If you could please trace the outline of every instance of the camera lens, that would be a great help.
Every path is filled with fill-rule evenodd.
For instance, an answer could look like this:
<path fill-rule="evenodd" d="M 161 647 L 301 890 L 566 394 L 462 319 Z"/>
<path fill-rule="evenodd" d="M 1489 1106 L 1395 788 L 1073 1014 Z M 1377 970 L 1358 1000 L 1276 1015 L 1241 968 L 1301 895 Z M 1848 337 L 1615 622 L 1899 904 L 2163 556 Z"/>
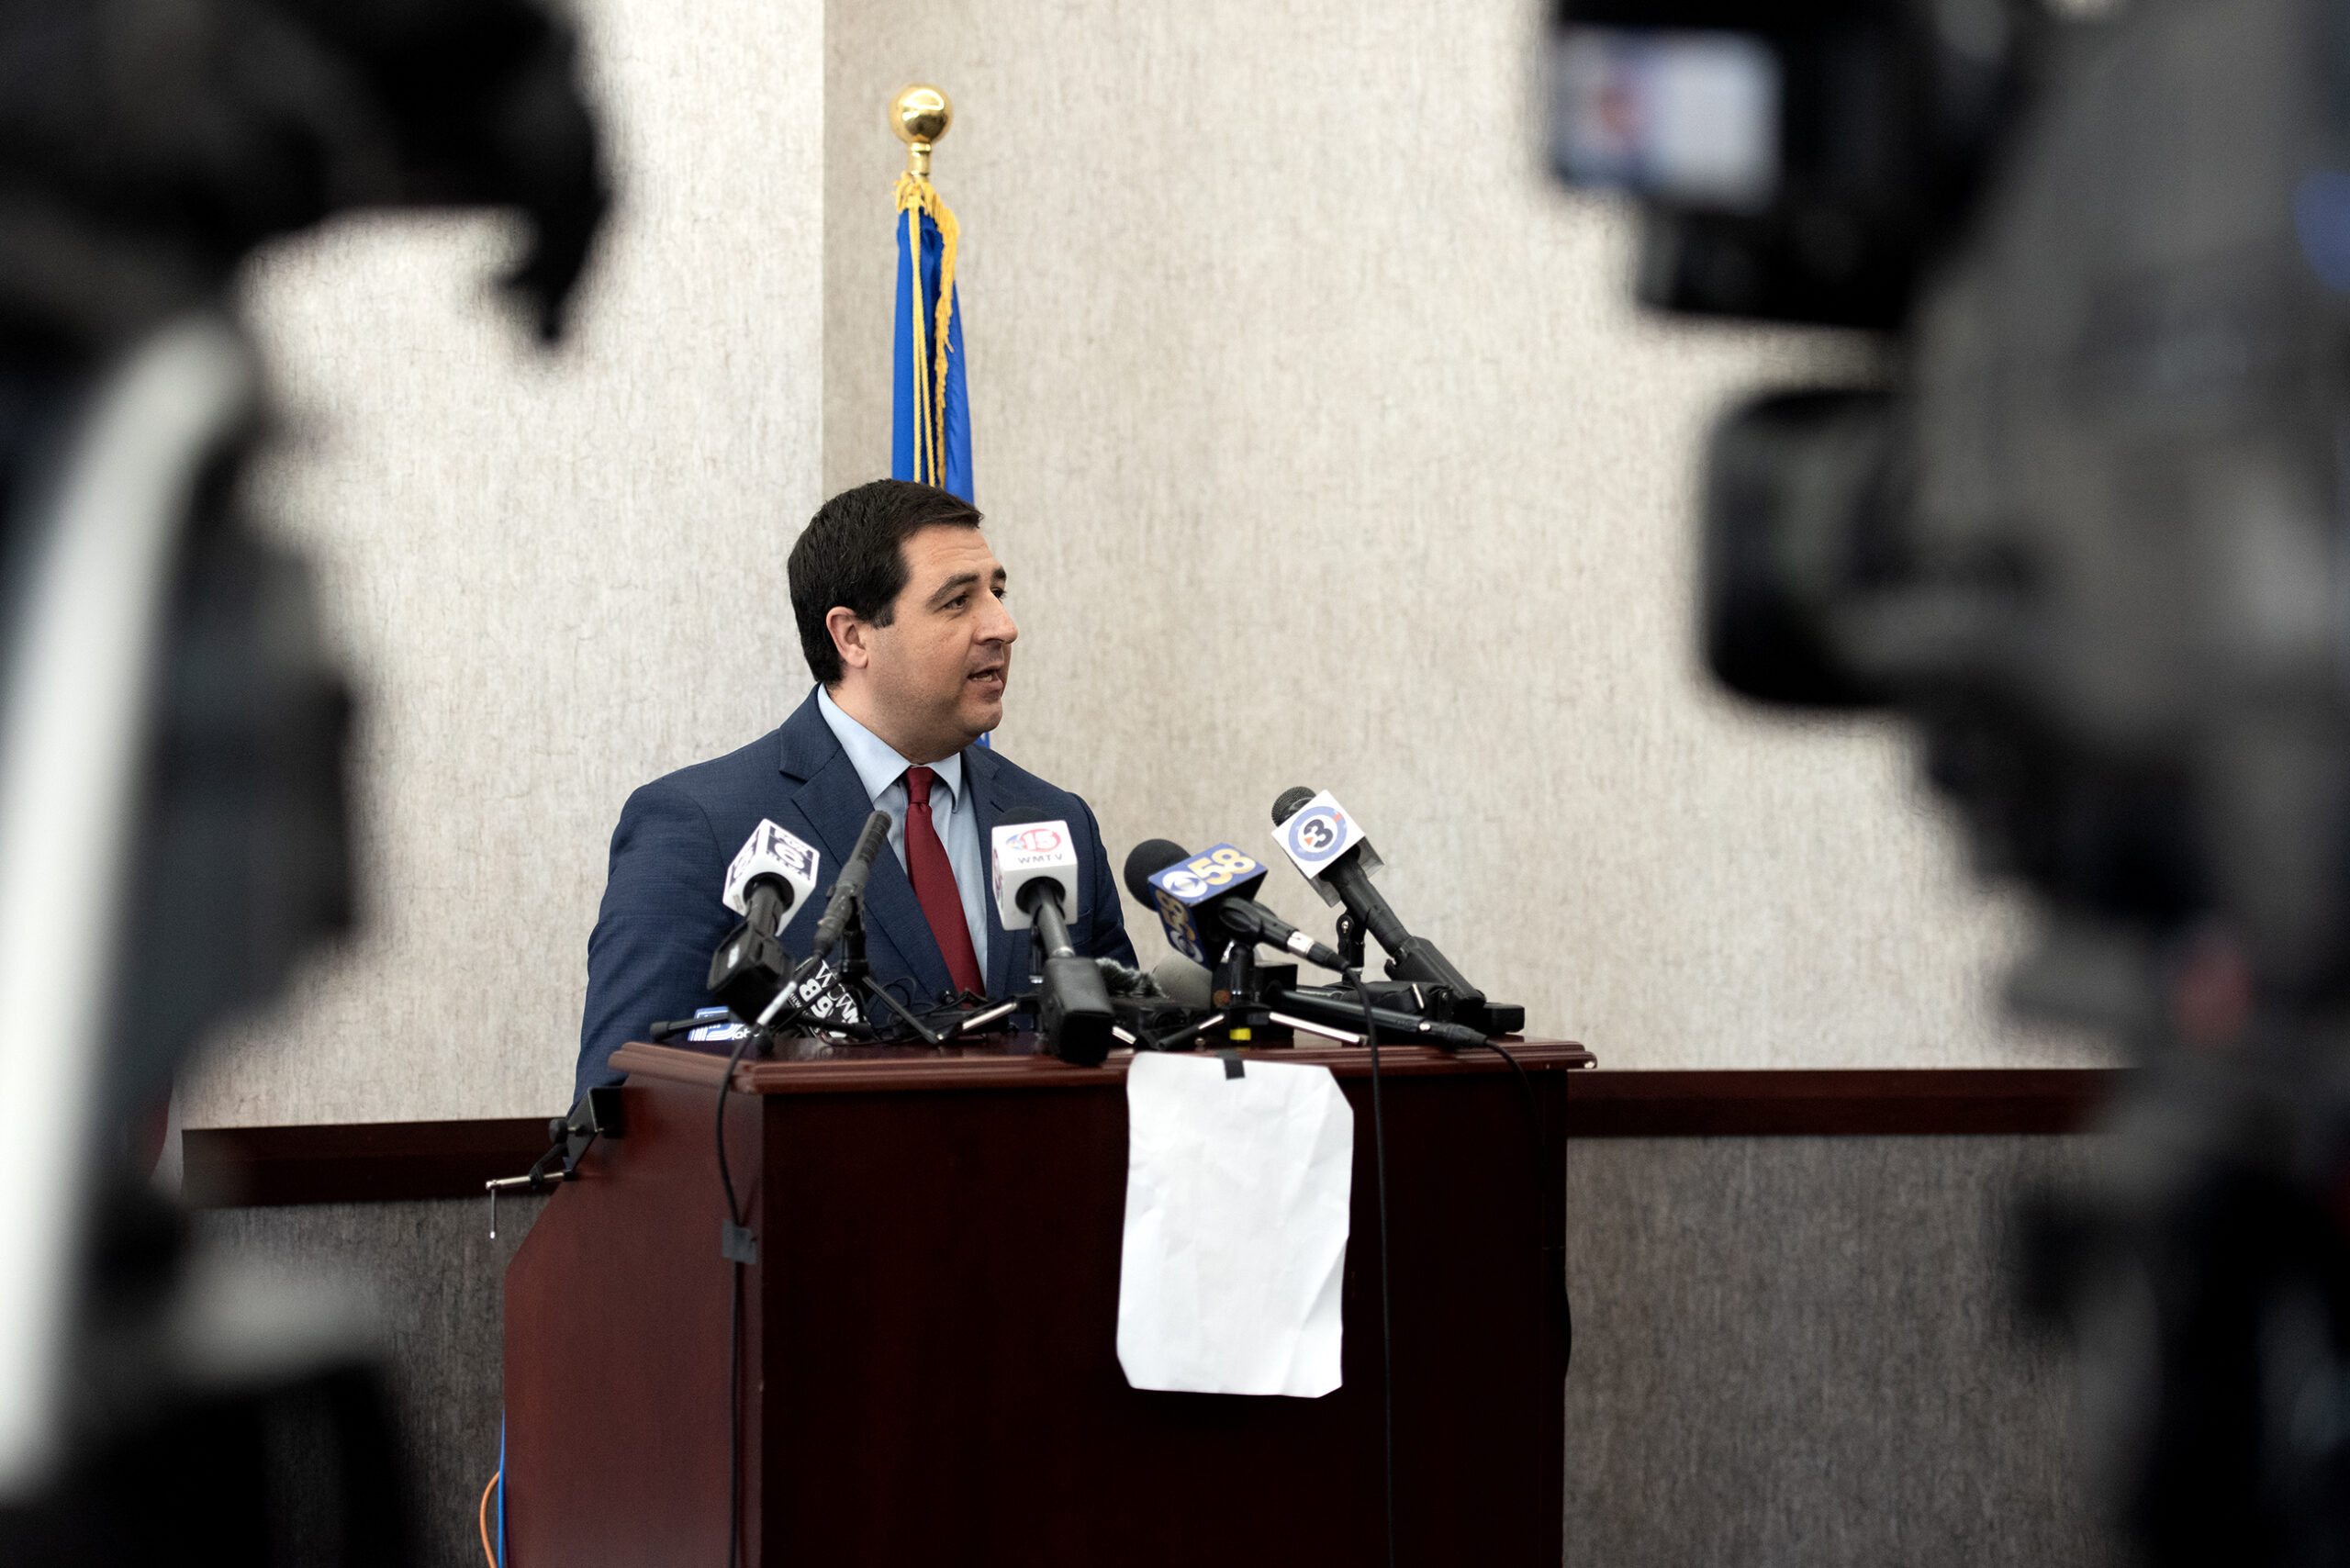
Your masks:
<path fill-rule="evenodd" d="M 1892 394 L 1879 391 L 1815 390 L 1767 395 L 1726 416 L 1715 431 L 1708 456 L 1706 488 L 1702 609 L 1707 659 L 1717 677 L 1730 689 L 1757 700 L 1811 709 L 1852 709 L 1884 701 L 1882 688 L 1840 655 L 1831 626 L 1833 612 L 1854 593 L 1892 578 L 1900 560 L 1900 414 Z"/>

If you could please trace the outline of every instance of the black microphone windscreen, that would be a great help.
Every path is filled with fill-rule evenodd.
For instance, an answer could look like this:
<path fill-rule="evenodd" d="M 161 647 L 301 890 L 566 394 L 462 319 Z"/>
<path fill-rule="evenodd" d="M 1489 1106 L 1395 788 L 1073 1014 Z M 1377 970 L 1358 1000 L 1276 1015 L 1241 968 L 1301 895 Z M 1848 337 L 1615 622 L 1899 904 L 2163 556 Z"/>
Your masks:
<path fill-rule="evenodd" d="M 996 823 L 997 827 L 1022 826 L 1046 822 L 1066 820 L 1062 814 L 1053 812 L 1043 805 L 1031 801 L 1023 801 L 1006 808 L 997 816 Z"/>
<path fill-rule="evenodd" d="M 1315 791 L 1309 787 L 1296 786 L 1284 791 L 1275 801 L 1272 808 L 1272 823 L 1277 827 L 1282 824 L 1315 796 Z"/>
<path fill-rule="evenodd" d="M 794 902 L 796 890 L 789 880 L 781 877 L 770 874 L 754 878 L 745 888 L 746 904 L 775 918 L 776 923 L 765 927 L 770 935 L 779 928 L 780 918 L 789 911 Z"/>
<path fill-rule="evenodd" d="M 1136 846 L 1125 861 L 1124 871 L 1125 885 L 1136 900 L 1147 905 L 1154 902 L 1154 894 L 1148 880 L 1150 877 L 1190 857 L 1188 851 L 1171 841 L 1154 838 Z"/>

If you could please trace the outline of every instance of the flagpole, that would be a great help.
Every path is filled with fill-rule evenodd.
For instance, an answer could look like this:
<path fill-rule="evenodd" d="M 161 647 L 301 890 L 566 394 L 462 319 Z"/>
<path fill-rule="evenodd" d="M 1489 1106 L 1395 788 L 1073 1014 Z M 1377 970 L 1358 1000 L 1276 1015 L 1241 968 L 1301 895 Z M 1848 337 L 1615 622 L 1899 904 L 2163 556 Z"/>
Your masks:
<path fill-rule="evenodd" d="M 971 465 L 955 273 L 960 226 L 930 181 L 933 151 L 953 122 L 953 105 L 945 91 L 925 83 L 901 88 L 890 104 L 890 128 L 908 149 L 908 166 L 895 188 L 903 233 L 901 286 L 908 297 L 911 319 L 897 324 L 911 350 L 912 364 L 898 366 L 913 405 L 893 409 L 893 447 L 900 437 L 909 438 L 912 461 L 896 476 L 931 484 L 971 500 Z M 934 230 L 938 248 L 934 318 L 926 322 L 923 264 L 927 237 Z M 981 734 L 976 745 L 989 747 L 991 737 Z"/>
<path fill-rule="evenodd" d="M 957 228 L 953 216 L 938 197 L 929 179 L 933 149 L 953 123 L 953 106 L 946 93 L 934 85 L 916 83 L 899 91 L 890 108 L 891 131 L 907 146 L 909 165 L 900 183 L 900 206 L 907 227 L 909 253 L 917 259 L 912 319 L 909 324 L 918 396 L 914 414 L 915 479 L 944 488 L 948 484 L 946 430 L 950 324 L 953 311 Z M 934 323 L 923 321 L 920 273 L 922 218 L 926 214 L 940 230 L 943 247 Z"/>

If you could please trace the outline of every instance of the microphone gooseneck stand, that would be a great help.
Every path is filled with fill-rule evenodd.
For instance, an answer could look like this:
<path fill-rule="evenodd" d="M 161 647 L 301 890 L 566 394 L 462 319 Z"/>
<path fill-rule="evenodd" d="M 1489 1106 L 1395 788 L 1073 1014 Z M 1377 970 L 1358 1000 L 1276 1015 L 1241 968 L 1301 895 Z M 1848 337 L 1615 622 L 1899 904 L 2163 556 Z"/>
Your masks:
<path fill-rule="evenodd" d="M 867 958 L 862 892 L 854 901 L 842 934 L 843 962 L 835 972 L 838 980 L 855 994 L 881 1003 L 890 1015 L 925 1047 L 940 1047 L 1011 1014 L 1018 1006 L 1016 1000 L 959 1013 L 942 1027 L 934 1026 L 899 1000 L 895 994 L 875 978 Z M 794 976 L 794 987 L 803 982 L 822 959 L 813 954 Z"/>

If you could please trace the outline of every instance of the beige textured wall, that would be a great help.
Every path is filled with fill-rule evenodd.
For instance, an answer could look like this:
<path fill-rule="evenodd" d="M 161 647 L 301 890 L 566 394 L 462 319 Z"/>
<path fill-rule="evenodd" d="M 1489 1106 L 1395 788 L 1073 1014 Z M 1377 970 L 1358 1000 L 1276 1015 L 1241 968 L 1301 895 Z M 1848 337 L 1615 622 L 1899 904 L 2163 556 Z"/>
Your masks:
<path fill-rule="evenodd" d="M 1708 691 L 1695 669 L 1687 610 L 1695 443 L 1725 396 L 1770 378 L 1832 374 L 1849 342 L 1643 319 L 1627 304 L 1628 227 L 1608 208 L 1556 195 L 1535 166 L 1532 5 L 1001 5 L 601 1 L 588 17 L 629 181 L 626 210 L 572 349 L 541 364 L 475 299 L 496 235 L 477 226 L 346 228 L 256 269 L 252 308 L 301 427 L 264 490 L 329 566 L 336 614 L 371 696 L 363 749 L 373 924 L 188 1088 L 191 1125 L 533 1114 L 567 1093 L 588 933 L 612 817 L 634 783 L 769 728 L 804 687 L 782 597 L 781 553 L 822 493 L 887 470 L 890 183 L 902 160 L 880 106 L 908 79 L 946 84 L 959 106 L 938 179 L 962 219 L 979 493 L 1023 623 L 1004 749 L 1094 801 L 1117 857 L 1144 836 L 1263 846 L 1270 801 L 1292 781 L 1337 790 L 1390 857 L 1389 897 L 1474 976 L 1617 1066 L 1957 1065 L 2081 1060 L 2079 1044 L 2017 1036 L 1987 1002 L 2020 920 L 1971 886 L 1887 727 L 1762 721 Z M 1269 901 L 1326 932 L 1320 904 L 1280 869 Z M 1163 949 L 1143 912 L 1128 911 L 1147 959 Z"/>
<path fill-rule="evenodd" d="M 323 566 L 333 621 L 360 674 L 364 706 L 358 755 L 369 924 L 350 948 L 317 965 L 283 1008 L 238 1033 L 183 1092 L 190 1126 L 541 1114 L 568 1103 L 585 958 L 612 821 L 636 783 L 760 733 L 801 679 L 782 598 L 782 552 L 820 496 L 822 10 L 816 0 L 593 0 L 585 17 L 625 192 L 572 342 L 553 357 L 537 354 L 484 287 L 509 240 L 487 222 L 348 225 L 265 257 L 250 278 L 249 305 L 295 426 L 259 497 Z"/>
<path fill-rule="evenodd" d="M 1628 305 L 1629 225 L 1609 207 L 1557 194 L 1539 169 L 1535 64 L 1541 7 L 1523 2 L 1055 6 L 833 1 L 827 18 L 826 487 L 887 470 L 890 179 L 901 160 L 880 107 L 909 79 L 946 86 L 958 106 L 936 174 L 963 226 L 977 488 L 1024 627 L 1002 740 L 1007 754 L 1089 796 L 1117 854 L 1146 836 L 1265 846 L 1270 801 L 1292 782 L 1329 788 L 1360 816 L 1392 864 L 1382 884 L 1401 913 L 1497 995 L 1528 1003 L 1532 1027 L 1584 1039 L 1612 1066 L 1677 1067 L 2012 1064 L 2082 1059 L 2080 1043 L 2016 1035 L 1988 1000 L 2020 916 L 1972 886 L 1888 725 L 1764 721 L 1710 691 L 1695 669 L 1690 608 L 1695 451 L 1714 410 L 1737 388 L 1849 367 L 1860 347 L 1845 339 L 1644 319 Z M 1265 896 L 1292 918 L 1328 930 L 1320 903 L 1283 868 Z M 1165 950 L 1146 911 L 1128 905 L 1147 958 Z"/>

